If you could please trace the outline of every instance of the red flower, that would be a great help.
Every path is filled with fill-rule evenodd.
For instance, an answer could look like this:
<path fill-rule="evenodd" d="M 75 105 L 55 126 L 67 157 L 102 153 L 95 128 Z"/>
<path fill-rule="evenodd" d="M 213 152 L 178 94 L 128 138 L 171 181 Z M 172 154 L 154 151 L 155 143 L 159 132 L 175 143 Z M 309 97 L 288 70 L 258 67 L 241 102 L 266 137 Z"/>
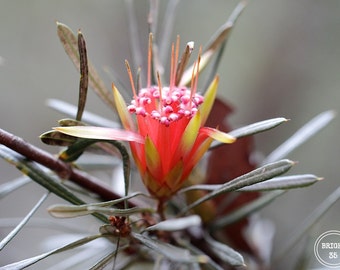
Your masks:
<path fill-rule="evenodd" d="M 208 149 L 213 139 L 226 143 L 231 143 L 235 141 L 233 137 L 214 128 L 204 126 L 209 114 L 215 98 L 218 84 L 218 76 L 212 81 L 204 96 L 197 93 L 197 83 L 199 68 L 199 58 L 192 72 L 191 88 L 176 85 L 176 67 L 178 52 L 178 45 L 175 53 L 172 54 L 170 81 L 170 86 L 162 86 L 158 75 L 158 85 L 150 85 L 151 50 L 149 51 L 148 86 L 136 92 L 132 83 L 132 88 L 134 95 L 131 104 L 127 106 L 117 88 L 113 85 L 113 92 L 118 113 L 125 130 L 120 130 L 108 128 L 79 126 L 75 127 L 59 127 L 55 129 L 61 132 L 78 137 L 129 141 L 132 153 L 144 184 L 152 195 L 162 201 L 167 200 L 180 189 L 194 167 Z M 132 76 L 130 69 L 127 62 L 128 72 L 132 82 Z M 133 120 L 131 114 L 136 114 L 136 124 Z"/>

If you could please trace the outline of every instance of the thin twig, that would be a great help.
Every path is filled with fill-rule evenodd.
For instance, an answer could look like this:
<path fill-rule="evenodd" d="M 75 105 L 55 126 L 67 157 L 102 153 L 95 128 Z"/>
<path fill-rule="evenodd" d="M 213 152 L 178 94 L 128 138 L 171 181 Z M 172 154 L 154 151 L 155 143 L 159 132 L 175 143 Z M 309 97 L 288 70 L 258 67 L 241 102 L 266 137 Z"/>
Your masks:
<path fill-rule="evenodd" d="M 68 164 L 55 157 L 49 153 L 27 142 L 21 138 L 14 135 L 0 128 L 0 143 L 31 160 L 36 162 L 50 169 L 56 173 L 59 177 L 63 179 L 67 179 L 92 192 L 96 194 L 103 200 L 112 200 L 120 198 L 121 196 L 112 191 L 110 188 L 103 184 L 100 180 L 81 171 L 74 169 Z M 129 202 L 129 207 L 135 206 L 133 203 Z"/>

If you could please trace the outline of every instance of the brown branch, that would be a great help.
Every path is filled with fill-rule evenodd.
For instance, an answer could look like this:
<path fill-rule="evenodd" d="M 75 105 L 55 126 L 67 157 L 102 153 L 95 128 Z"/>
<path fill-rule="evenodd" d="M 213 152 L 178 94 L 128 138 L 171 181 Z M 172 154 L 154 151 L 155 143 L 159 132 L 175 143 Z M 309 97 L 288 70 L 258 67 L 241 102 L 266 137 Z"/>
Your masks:
<path fill-rule="evenodd" d="M 67 179 L 75 183 L 89 191 L 94 193 L 98 195 L 104 201 L 117 199 L 122 198 L 98 179 L 83 172 L 79 170 L 74 169 L 68 164 L 55 157 L 49 153 L 27 142 L 21 138 L 14 135 L 0 128 L 0 144 L 4 145 L 18 153 L 24 156 L 28 159 L 36 162 L 50 169 L 56 173 L 59 177 L 63 179 Z M 132 207 L 135 205 L 129 201 L 129 206 Z M 119 205 L 123 207 L 123 204 Z"/>

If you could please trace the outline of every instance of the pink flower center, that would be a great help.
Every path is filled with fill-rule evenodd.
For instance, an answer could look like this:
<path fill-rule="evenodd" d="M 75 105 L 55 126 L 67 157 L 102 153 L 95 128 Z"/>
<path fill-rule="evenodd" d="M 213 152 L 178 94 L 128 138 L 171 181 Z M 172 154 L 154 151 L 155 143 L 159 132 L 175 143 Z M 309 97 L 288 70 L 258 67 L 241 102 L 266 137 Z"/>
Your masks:
<path fill-rule="evenodd" d="M 150 87 L 141 89 L 136 97 L 133 99 L 128 107 L 129 112 L 146 117 L 150 117 L 158 121 L 162 124 L 169 126 L 173 122 L 179 120 L 184 117 L 190 118 L 194 116 L 198 110 L 199 105 L 203 103 L 204 98 L 200 94 L 194 93 L 186 87 L 166 87 L 162 87 L 160 92 L 158 86 L 152 86 Z"/>

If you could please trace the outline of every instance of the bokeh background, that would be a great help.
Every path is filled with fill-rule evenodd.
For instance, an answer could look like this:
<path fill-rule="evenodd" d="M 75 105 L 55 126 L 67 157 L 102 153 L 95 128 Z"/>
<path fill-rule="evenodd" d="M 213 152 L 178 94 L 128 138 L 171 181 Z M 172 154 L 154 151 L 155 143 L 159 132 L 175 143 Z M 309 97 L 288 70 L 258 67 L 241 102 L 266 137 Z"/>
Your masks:
<path fill-rule="evenodd" d="M 281 116 L 291 119 L 288 123 L 273 130 L 256 136 L 256 148 L 266 156 L 305 123 L 320 112 L 331 109 L 339 112 L 340 90 L 340 0 L 301 0 L 297 1 L 275 0 L 250 1 L 238 21 L 230 39 L 219 70 L 220 78 L 219 95 L 233 104 L 235 110 L 230 120 L 235 127 L 261 120 Z M 76 31 L 81 28 L 87 42 L 88 55 L 109 87 L 112 79 L 103 69 L 109 67 L 122 82 L 128 83 L 124 60 L 132 58 L 130 47 L 131 42 L 128 32 L 128 15 L 124 1 L 102 0 L 98 1 L 80 0 L 70 1 L 62 0 L 54 1 L 32 0 L 28 1 L 0 1 L 0 127 L 19 136 L 36 145 L 55 153 L 57 149 L 42 145 L 38 138 L 41 133 L 50 129 L 62 115 L 46 107 L 45 103 L 48 98 L 56 98 L 76 104 L 77 98 L 79 75 L 66 55 L 57 37 L 55 21 L 63 22 Z M 330 125 L 290 155 L 290 159 L 300 161 L 292 173 L 313 173 L 326 179 L 310 188 L 291 191 L 278 199 L 261 211 L 262 216 L 272 219 L 277 228 L 274 245 L 274 253 L 296 226 L 334 190 L 339 186 L 340 145 L 338 141 L 340 128 L 340 121 L 337 117 Z M 173 33 L 173 41 L 178 33 L 181 37 L 182 47 L 188 41 L 194 40 L 197 47 L 205 44 L 218 27 L 224 23 L 238 2 L 222 0 L 205 1 L 201 0 L 184 0 L 179 3 Z M 2 201 L 0 205 L 0 217 L 19 217 L 25 215 L 44 191 L 32 184 Z M 314 226 L 311 236 L 312 240 L 325 231 L 340 229 L 340 201 Z M 6 249 L 5 256 L 0 255 L 0 264 L 34 253 L 34 245 L 25 237 Z M 148 30 L 147 25 L 148 1 L 135 1 L 136 21 L 140 27 L 138 38 L 146 52 Z M 94 93 L 89 93 L 87 109 L 108 118 L 112 117 L 112 111 L 104 106 Z M 12 167 L 0 159 L 0 184 L 21 175 Z M 286 258 L 283 268 L 292 263 L 297 251 L 305 248 L 304 240 Z M 168 15 L 165 10 L 166 1 L 160 1 L 159 23 Z M 32 236 L 38 237 L 39 233 L 32 231 Z M 313 258 L 315 267 L 321 266 Z"/>

